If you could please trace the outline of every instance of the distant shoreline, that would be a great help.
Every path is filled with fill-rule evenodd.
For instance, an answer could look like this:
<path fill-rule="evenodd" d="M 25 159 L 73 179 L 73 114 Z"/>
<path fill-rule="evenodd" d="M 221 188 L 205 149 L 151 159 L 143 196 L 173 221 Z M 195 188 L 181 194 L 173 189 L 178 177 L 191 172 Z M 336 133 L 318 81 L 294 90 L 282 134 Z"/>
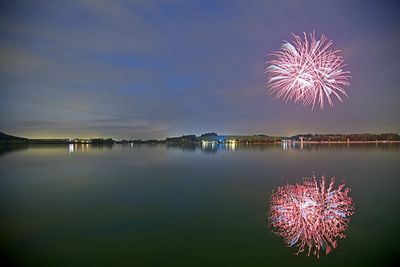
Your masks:
<path fill-rule="evenodd" d="M 301 134 L 287 137 L 281 136 L 270 136 L 262 134 L 256 135 L 220 135 L 213 132 L 203 134 L 199 136 L 193 135 L 184 135 L 177 137 L 171 137 L 161 140 L 154 139 L 144 140 L 139 139 L 129 140 L 115 140 L 111 138 L 98 138 L 40 139 L 29 139 L 10 135 L 0 132 L 0 144 L 10 145 L 29 144 L 83 144 L 102 145 L 125 144 L 152 144 L 191 145 L 196 144 L 200 145 L 221 144 L 369 144 L 400 143 L 400 134 L 396 133 L 368 134 Z"/>
<path fill-rule="evenodd" d="M 61 142 L 51 141 L 47 142 L 43 141 L 39 142 L 32 142 L 10 141 L 6 141 L 0 140 L 0 146 L 23 146 L 46 145 L 82 145 L 101 146 L 124 145 L 130 145 L 128 144 L 137 145 L 184 145 L 196 145 L 200 146 L 205 145 L 250 145 L 280 145 L 284 144 L 293 145 L 338 145 L 336 144 L 343 145 L 372 144 L 400 144 L 400 141 L 302 141 L 304 142 L 297 141 L 293 141 L 285 142 L 281 141 L 273 142 L 240 142 L 230 143 L 226 142 L 222 143 L 214 142 L 216 143 L 209 143 L 203 144 L 199 142 L 193 142 L 171 143 L 163 141 L 151 142 L 144 141 L 139 143 L 137 142 L 126 142 L 122 143 L 117 141 L 113 143 L 83 143 L 65 142 L 59 141 Z"/>

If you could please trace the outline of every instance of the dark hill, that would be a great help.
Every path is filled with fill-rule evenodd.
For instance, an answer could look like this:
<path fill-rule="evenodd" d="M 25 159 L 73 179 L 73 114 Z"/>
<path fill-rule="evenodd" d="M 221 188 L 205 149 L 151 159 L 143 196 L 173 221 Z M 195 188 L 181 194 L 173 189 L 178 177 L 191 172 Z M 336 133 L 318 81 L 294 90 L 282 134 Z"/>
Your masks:
<path fill-rule="evenodd" d="M 10 135 L 0 132 L 0 141 L 15 141 L 13 140 L 20 141 L 27 141 L 28 139 L 26 138 L 18 137 Z"/>

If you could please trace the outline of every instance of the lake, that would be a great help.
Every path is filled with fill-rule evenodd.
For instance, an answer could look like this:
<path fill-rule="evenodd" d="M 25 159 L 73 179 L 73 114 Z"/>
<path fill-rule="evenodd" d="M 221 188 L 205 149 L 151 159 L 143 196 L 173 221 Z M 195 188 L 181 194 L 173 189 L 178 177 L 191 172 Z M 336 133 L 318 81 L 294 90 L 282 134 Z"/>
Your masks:
<path fill-rule="evenodd" d="M 30 146 L 11 150 L 3 149 L 0 153 L 0 201 L 0 256 L 10 264 L 20 266 L 144 266 L 156 265 L 191 266 L 275 266 L 387 266 L 395 263 L 400 255 L 399 237 L 400 215 L 398 206 L 400 202 L 400 144 L 314 145 L 294 146 L 277 144 L 252 146 L 239 145 L 192 146 L 136 145 L 92 146 L 88 145 L 52 146 Z M 278 186 L 296 182 L 314 174 L 319 177 L 323 174 L 336 177 L 337 183 L 344 179 L 351 192 L 356 207 L 346 238 L 338 240 L 338 247 L 326 256 L 323 251 L 318 261 L 315 256 L 307 257 L 306 253 L 294 255 L 297 249 L 285 247 L 282 238 L 273 234 L 268 227 L 267 211 L 272 190 Z"/>

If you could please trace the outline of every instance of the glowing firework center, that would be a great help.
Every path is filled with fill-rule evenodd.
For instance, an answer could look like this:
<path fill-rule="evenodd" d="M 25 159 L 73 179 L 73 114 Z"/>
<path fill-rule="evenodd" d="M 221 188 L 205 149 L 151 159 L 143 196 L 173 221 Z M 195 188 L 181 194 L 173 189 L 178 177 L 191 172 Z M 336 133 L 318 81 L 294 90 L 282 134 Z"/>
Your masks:
<path fill-rule="evenodd" d="M 347 228 L 350 221 L 350 217 L 354 212 L 354 204 L 352 198 L 348 195 L 350 191 L 343 183 L 335 190 L 333 177 L 328 187 L 325 186 L 325 178 L 323 175 L 318 184 L 317 178 L 305 178 L 301 184 L 279 186 L 273 193 L 271 197 L 270 209 L 268 213 L 270 226 L 273 228 L 273 232 L 279 236 L 283 237 L 286 244 L 290 247 L 295 246 L 299 247 L 297 254 L 304 251 L 308 246 L 308 256 L 312 251 L 318 258 L 321 248 L 328 254 L 337 246 L 336 238 L 345 238 L 344 232 Z"/>

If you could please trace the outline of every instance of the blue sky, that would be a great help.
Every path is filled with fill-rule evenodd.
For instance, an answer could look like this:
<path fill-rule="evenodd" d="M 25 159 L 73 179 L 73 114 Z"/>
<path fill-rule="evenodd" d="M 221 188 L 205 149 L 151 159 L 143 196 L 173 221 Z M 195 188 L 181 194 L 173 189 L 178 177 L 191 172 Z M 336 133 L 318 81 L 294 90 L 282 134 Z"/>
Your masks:
<path fill-rule="evenodd" d="M 168 136 L 215 131 L 222 134 L 253 134 L 288 135 L 307 132 L 400 132 L 400 74 L 400 15 L 400 1 L 135 1 L 107 1 L 71 0 L 67 1 L 2 1 L 0 11 L 0 131 L 28 137 L 88 137 L 93 136 L 121 138 L 163 138 Z M 322 33 L 334 41 L 334 48 L 341 50 L 352 76 L 349 98 L 340 103 L 336 101 L 333 108 L 312 111 L 295 104 L 285 104 L 268 94 L 264 72 L 269 53 L 278 49 L 284 40 L 290 40 L 291 33 L 300 34 L 314 30 L 319 37 Z"/>

